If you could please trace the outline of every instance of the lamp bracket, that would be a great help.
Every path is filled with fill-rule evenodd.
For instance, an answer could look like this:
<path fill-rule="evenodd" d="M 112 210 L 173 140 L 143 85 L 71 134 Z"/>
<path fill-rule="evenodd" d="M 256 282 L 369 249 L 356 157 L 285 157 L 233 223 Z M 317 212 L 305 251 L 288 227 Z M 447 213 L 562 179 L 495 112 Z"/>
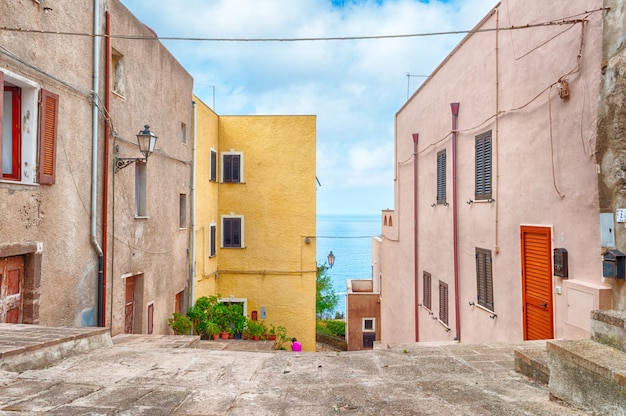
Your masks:
<path fill-rule="evenodd" d="M 139 162 L 147 162 L 147 157 L 145 158 L 123 158 L 115 157 L 114 161 L 115 165 L 115 173 L 116 173 L 122 169 L 134 163 Z"/>

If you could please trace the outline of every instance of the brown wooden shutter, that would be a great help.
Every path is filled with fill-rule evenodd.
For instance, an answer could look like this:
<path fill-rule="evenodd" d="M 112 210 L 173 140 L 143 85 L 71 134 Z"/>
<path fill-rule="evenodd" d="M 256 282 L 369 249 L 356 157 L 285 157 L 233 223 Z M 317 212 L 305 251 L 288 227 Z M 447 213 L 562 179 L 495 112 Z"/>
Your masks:
<path fill-rule="evenodd" d="M 0 179 L 2 176 L 2 147 L 3 149 L 2 142 L 3 122 L 4 108 L 3 110 L 4 97 L 3 99 L 4 91 L 4 73 L 0 71 L 0 93 L 2 93 L 2 99 L 0 99 Z"/>
<path fill-rule="evenodd" d="M 39 184 L 54 184 L 56 175 L 56 152 L 57 134 L 58 114 L 59 96 L 43 89 L 41 90 L 40 111 L 39 153 L 38 180 Z"/>

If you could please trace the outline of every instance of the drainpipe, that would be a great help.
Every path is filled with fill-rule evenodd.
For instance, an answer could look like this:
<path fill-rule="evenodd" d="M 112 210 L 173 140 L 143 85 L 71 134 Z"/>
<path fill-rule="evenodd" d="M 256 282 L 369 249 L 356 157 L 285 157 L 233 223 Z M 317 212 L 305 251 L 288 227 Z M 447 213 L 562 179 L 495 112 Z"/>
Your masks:
<path fill-rule="evenodd" d="M 418 266 L 418 171 L 417 158 L 418 156 L 417 151 L 419 134 L 415 133 L 412 135 L 414 146 L 413 156 L 414 174 L 413 176 L 414 180 L 414 211 L 413 215 L 414 221 L 414 267 L 415 301 L 415 342 L 419 342 L 419 305 Z"/>
<path fill-rule="evenodd" d="M 92 158 L 91 197 L 91 243 L 95 250 L 98 256 L 97 297 L 97 326 L 102 326 L 103 322 L 102 312 L 103 302 L 102 284 L 103 280 L 103 252 L 97 240 L 97 191 L 98 169 L 98 150 L 99 116 L 97 102 L 100 75 L 99 62 L 100 49 L 99 40 L 99 0 L 94 0 L 93 5 L 93 30 L 95 35 L 93 41 L 93 73 L 92 96 Z"/>
<path fill-rule="evenodd" d="M 106 294 L 107 274 L 106 270 L 107 258 L 108 215 L 109 161 L 110 146 L 109 148 L 110 126 L 108 120 L 110 116 L 111 80 L 110 69 L 111 45 L 110 36 L 111 29 L 110 14 L 107 10 L 105 13 L 105 62 L 104 85 L 104 104 L 106 119 L 104 125 L 104 141 L 103 164 L 103 190 L 102 213 L 102 228 L 103 230 L 102 247 L 104 262 L 101 285 L 102 291 L 102 305 L 101 309 L 102 319 L 101 326 L 106 328 Z"/>
<path fill-rule="evenodd" d="M 460 103 L 451 103 L 452 121 L 452 162 L 453 188 L 452 192 L 453 196 L 453 218 L 454 260 L 454 283 L 456 334 L 455 340 L 460 343 L 461 339 L 459 291 L 459 270 L 458 247 L 458 231 L 457 186 L 457 126 L 459 109 Z"/>
<path fill-rule="evenodd" d="M 193 305 L 195 296 L 194 292 L 196 269 L 196 255 L 195 251 L 196 245 L 196 199 L 195 195 L 196 179 L 196 156 L 197 134 L 197 109 L 196 102 L 192 100 L 193 114 L 193 149 L 192 164 L 191 187 L 191 264 L 191 270 L 189 282 L 190 286 L 190 301 L 189 306 Z"/>

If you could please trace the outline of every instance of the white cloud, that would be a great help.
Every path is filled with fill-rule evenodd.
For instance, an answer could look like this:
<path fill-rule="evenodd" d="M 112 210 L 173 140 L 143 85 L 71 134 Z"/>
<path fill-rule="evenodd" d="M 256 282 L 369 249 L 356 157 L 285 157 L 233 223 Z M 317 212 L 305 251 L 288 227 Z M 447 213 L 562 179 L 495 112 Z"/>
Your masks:
<path fill-rule="evenodd" d="M 212 105 L 215 91 L 215 110 L 220 114 L 317 114 L 317 174 L 323 186 L 318 193 L 318 213 L 334 213 L 335 209 L 376 214 L 382 209 L 393 206 L 393 139 L 395 114 L 421 82 L 421 78 L 407 78 L 406 74 L 429 74 L 463 37 L 457 35 L 368 40 L 284 42 L 225 42 L 165 41 L 166 46 L 194 77 L 196 94 L 207 104 Z M 426 2 L 417 0 L 347 1 L 345 8 L 333 7 L 331 1 L 313 0 L 180 0 L 155 4 L 154 0 L 121 0 L 138 18 L 162 36 L 213 38 L 263 38 L 334 37 L 412 34 L 472 29 L 498 0 L 433 0 Z"/>

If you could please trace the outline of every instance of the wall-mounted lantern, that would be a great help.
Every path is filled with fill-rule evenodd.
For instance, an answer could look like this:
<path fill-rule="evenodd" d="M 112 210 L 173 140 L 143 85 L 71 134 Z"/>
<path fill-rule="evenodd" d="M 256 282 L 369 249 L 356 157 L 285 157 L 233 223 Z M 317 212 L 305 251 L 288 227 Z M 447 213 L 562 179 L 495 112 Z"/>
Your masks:
<path fill-rule="evenodd" d="M 140 152 L 144 155 L 144 158 L 123 158 L 115 157 L 115 173 L 133 163 L 138 162 L 147 162 L 148 158 L 154 151 L 156 143 L 157 137 L 149 128 L 149 125 L 145 125 L 144 130 L 139 132 L 136 136 Z"/>

